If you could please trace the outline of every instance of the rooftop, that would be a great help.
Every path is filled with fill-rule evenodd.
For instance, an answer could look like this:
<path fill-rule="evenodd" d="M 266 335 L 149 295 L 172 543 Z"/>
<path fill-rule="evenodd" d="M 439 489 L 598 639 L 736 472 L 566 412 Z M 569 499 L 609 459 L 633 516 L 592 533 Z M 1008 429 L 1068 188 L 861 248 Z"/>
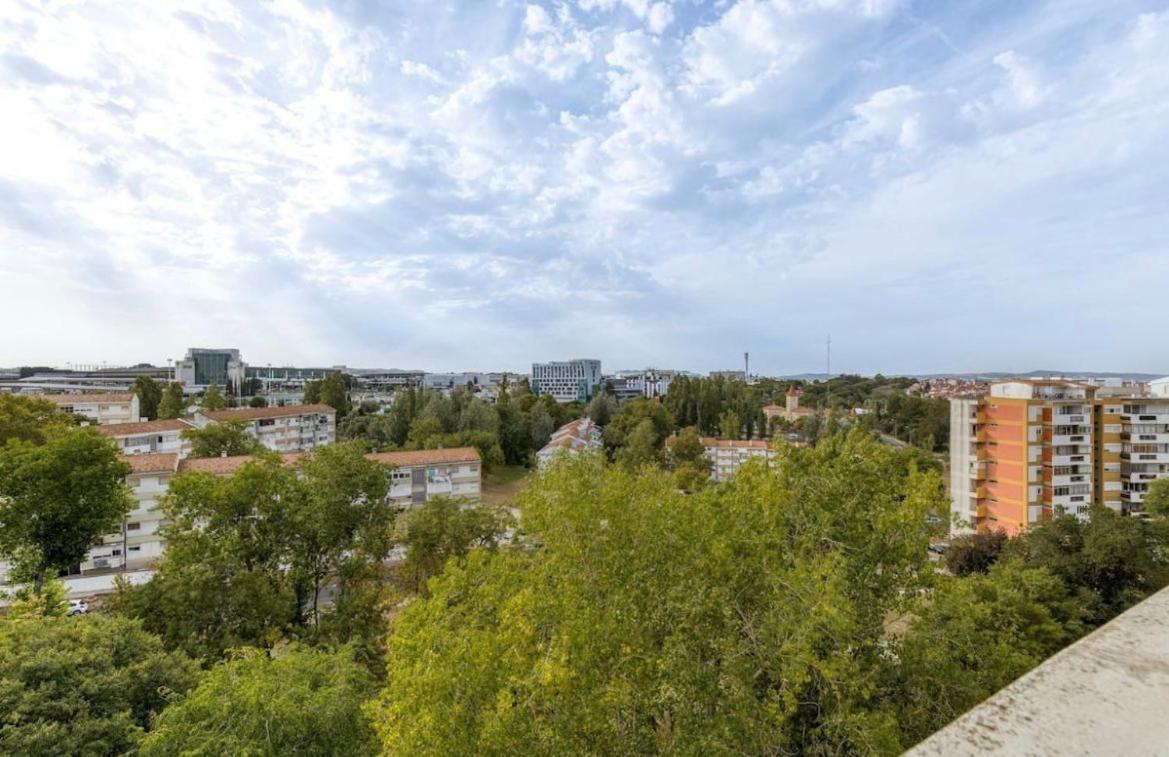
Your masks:
<path fill-rule="evenodd" d="M 122 456 L 121 460 L 131 466 L 131 474 L 137 474 L 157 472 L 174 472 L 179 464 L 179 457 L 177 453 L 156 453 L 148 454 Z"/>
<path fill-rule="evenodd" d="M 181 431 L 192 427 L 191 423 L 178 419 L 162 420 L 146 421 L 135 423 L 125 423 L 97 426 L 98 431 L 105 435 L 115 437 L 157 433 L 168 431 Z"/>
<path fill-rule="evenodd" d="M 771 446 L 768 441 L 763 439 L 741 440 L 720 439 L 713 437 L 703 437 L 702 441 L 705 447 L 728 448 L 755 449 L 767 449 Z"/>
<path fill-rule="evenodd" d="M 263 408 L 242 408 L 213 411 L 198 411 L 200 415 L 214 421 L 253 420 L 294 416 L 307 414 L 322 413 L 335 414 L 335 409 L 329 405 L 319 404 L 288 405 Z"/>
<path fill-rule="evenodd" d="M 135 396 L 131 393 L 115 393 L 62 394 L 47 394 L 39 395 L 39 398 L 44 399 L 59 405 L 68 405 L 82 403 L 113 403 L 130 402 Z"/>
<path fill-rule="evenodd" d="M 411 467 L 425 465 L 436 465 L 480 461 L 479 451 L 473 447 L 458 448 L 372 453 L 366 455 L 367 459 L 385 465 L 400 467 Z M 249 462 L 257 459 L 254 455 L 209 458 L 187 458 L 179 464 L 179 471 L 205 472 L 220 475 L 233 474 Z M 285 453 L 280 455 L 285 464 L 293 464 L 303 455 L 299 453 Z"/>

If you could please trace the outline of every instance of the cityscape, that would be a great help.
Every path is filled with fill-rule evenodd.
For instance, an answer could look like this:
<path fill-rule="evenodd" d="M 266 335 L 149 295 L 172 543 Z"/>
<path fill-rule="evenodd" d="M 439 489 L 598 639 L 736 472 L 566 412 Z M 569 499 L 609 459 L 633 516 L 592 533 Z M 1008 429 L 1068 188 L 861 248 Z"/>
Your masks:
<path fill-rule="evenodd" d="M 1163 1 L 930 3 L 923 0 L 367 0 L 191 3 L 13 0 L 0 15 L 0 606 L 0 755 L 177 755 L 1169 755 L 1169 349 L 1154 304 L 1169 282 L 1169 8 Z"/>

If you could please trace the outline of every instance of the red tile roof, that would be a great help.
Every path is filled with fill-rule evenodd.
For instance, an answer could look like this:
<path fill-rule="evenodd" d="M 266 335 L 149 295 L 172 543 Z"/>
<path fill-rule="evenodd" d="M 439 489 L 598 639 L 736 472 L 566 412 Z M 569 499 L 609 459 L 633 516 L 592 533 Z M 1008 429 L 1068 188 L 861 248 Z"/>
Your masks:
<path fill-rule="evenodd" d="M 130 465 L 132 474 L 137 474 L 157 472 L 174 472 L 179 462 L 179 457 L 177 453 L 156 453 L 148 454 L 121 456 L 121 460 Z"/>
<path fill-rule="evenodd" d="M 371 453 L 366 457 L 376 462 L 403 467 L 437 464 L 445 464 L 465 462 L 480 462 L 480 456 L 478 450 L 473 447 L 377 453 Z"/>
<path fill-rule="evenodd" d="M 768 441 L 763 439 L 739 440 L 720 439 L 713 437 L 703 437 L 702 441 L 705 447 L 728 448 L 763 449 L 767 449 L 771 446 Z"/>
<path fill-rule="evenodd" d="M 257 460 L 256 456 L 248 455 L 207 458 L 189 458 L 181 461 L 178 469 L 182 472 L 200 472 L 221 475 L 232 475 L 249 462 Z M 286 464 L 294 462 L 298 455 L 297 453 L 289 453 L 281 456 Z"/>
<path fill-rule="evenodd" d="M 102 425 L 96 427 L 98 431 L 105 435 L 116 437 L 156 433 L 167 431 L 180 431 L 194 427 L 191 423 L 178 419 L 172 420 L 163 420 L 145 421 L 137 423 L 126 423 Z"/>
<path fill-rule="evenodd" d="M 216 411 L 197 411 L 201 415 L 213 421 L 251 420 L 286 417 L 317 413 L 324 413 L 335 414 L 336 410 L 330 406 L 323 404 L 305 404 L 303 405 L 291 405 L 262 408 L 250 408 L 228 409 Z"/>
<path fill-rule="evenodd" d="M 33 395 L 59 405 L 66 405 L 82 403 L 115 403 L 130 402 L 135 395 L 131 393 L 95 393 L 91 394 L 53 394 Z"/>

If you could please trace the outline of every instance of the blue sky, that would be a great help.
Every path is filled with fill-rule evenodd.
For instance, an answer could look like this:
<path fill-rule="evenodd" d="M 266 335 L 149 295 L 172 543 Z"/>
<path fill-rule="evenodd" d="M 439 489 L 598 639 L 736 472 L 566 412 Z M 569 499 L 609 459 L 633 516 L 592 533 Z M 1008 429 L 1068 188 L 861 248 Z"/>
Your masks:
<path fill-rule="evenodd" d="M 826 333 L 833 335 L 834 369 L 869 373 L 1060 368 L 1169 371 L 1162 301 L 1169 282 L 1169 10 L 1165 2 L 911 2 L 907 0 L 577 0 L 573 2 L 151 2 L 15 3 L 0 9 L 0 296 L 6 318 L 0 364 L 164 360 L 194 345 L 238 345 L 249 362 L 520 370 L 534 360 L 599 356 L 608 368 L 654 365 L 704 370 L 738 365 L 746 349 L 757 369 L 774 374 L 821 370 Z"/>

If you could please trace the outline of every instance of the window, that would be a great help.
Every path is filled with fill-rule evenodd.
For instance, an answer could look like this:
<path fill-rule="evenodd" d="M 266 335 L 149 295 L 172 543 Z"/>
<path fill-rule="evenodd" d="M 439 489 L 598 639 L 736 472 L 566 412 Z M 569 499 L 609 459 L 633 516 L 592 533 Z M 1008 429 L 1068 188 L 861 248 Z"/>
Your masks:
<path fill-rule="evenodd" d="M 127 531 L 133 531 L 140 530 L 142 524 L 138 522 L 127 523 Z"/>

